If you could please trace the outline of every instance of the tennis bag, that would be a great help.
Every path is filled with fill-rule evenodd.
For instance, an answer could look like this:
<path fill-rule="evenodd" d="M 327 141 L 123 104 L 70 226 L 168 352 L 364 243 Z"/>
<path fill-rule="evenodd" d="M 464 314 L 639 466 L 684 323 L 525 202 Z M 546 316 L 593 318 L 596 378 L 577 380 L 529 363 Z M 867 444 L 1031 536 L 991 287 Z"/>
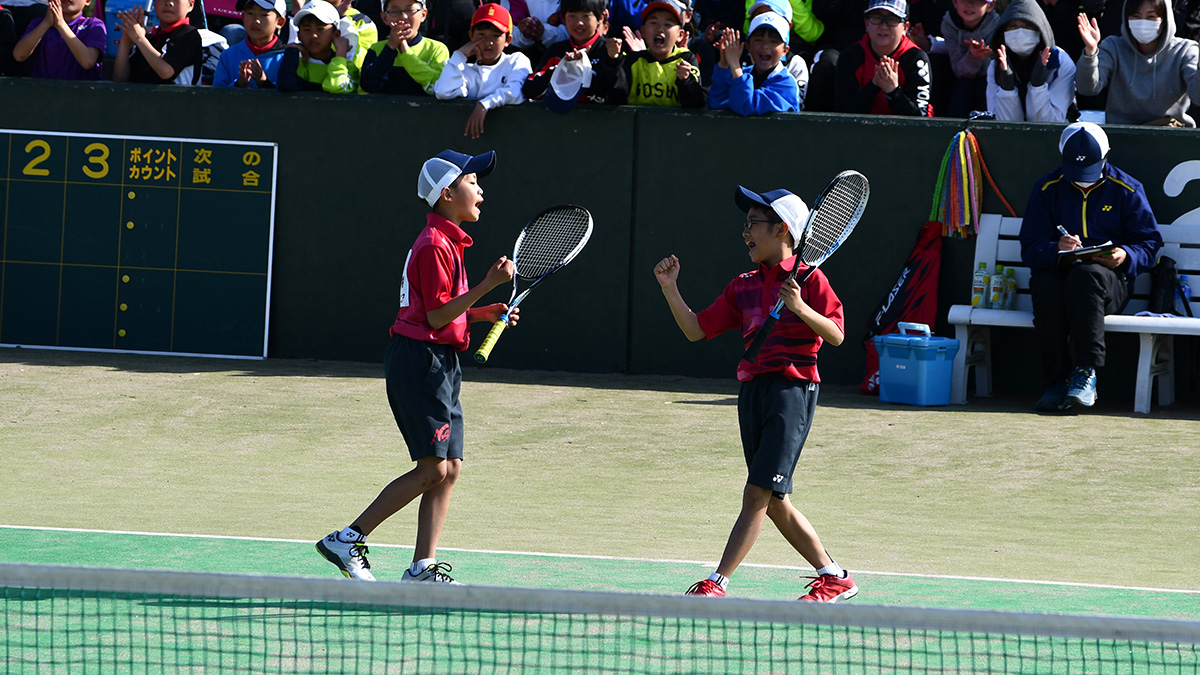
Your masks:
<path fill-rule="evenodd" d="M 1157 314 L 1178 314 L 1175 302 L 1177 295 L 1182 296 L 1182 285 L 1179 278 L 1176 260 L 1163 254 L 1150 271 L 1151 279 L 1151 287 L 1148 299 L 1147 311 Z M 1185 303 L 1184 307 L 1188 315 L 1191 315 L 1190 307 Z"/>
<path fill-rule="evenodd" d="M 916 243 L 898 277 L 868 322 L 863 342 L 867 358 L 867 372 L 860 386 L 861 392 L 869 394 L 878 394 L 879 360 L 873 340 L 874 336 L 897 332 L 897 324 L 901 321 L 935 325 L 937 317 L 937 295 L 942 243 L 942 223 L 928 220 L 922 227 Z"/>

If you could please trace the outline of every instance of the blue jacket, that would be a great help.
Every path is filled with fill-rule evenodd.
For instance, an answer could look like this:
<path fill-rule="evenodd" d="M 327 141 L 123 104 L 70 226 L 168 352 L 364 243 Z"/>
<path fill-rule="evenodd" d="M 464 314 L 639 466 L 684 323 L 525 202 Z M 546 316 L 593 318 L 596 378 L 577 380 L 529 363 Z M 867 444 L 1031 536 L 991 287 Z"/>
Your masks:
<path fill-rule="evenodd" d="M 244 61 L 255 59 L 259 61 L 268 80 L 273 84 L 277 83 L 278 72 L 286 45 L 283 40 L 277 41 L 276 48 L 257 56 L 251 51 L 245 39 L 227 49 L 221 54 L 214 77 L 213 86 L 220 87 L 235 87 L 238 79 L 240 64 Z M 258 88 L 256 83 L 250 82 L 249 88 Z"/>
<path fill-rule="evenodd" d="M 1127 260 L 1120 269 L 1129 279 L 1155 265 L 1157 251 L 1162 247 L 1162 238 L 1141 183 L 1126 173 L 1106 162 L 1101 181 L 1086 192 L 1064 177 L 1060 167 L 1036 182 L 1026 208 L 1020 232 L 1022 261 L 1032 269 L 1052 269 L 1058 262 L 1058 242 L 1062 235 L 1056 228 L 1061 224 L 1070 234 L 1079 236 L 1084 246 L 1100 245 L 1110 241 L 1125 248 Z"/>
<path fill-rule="evenodd" d="M 744 68 L 742 78 L 734 80 L 728 67 L 716 67 L 713 72 L 713 81 L 709 93 L 709 104 L 712 109 L 730 109 L 745 116 L 766 114 L 772 112 L 794 112 L 800 109 L 799 87 L 795 79 L 781 62 L 772 71 L 760 85 L 756 87 L 751 68 Z"/>

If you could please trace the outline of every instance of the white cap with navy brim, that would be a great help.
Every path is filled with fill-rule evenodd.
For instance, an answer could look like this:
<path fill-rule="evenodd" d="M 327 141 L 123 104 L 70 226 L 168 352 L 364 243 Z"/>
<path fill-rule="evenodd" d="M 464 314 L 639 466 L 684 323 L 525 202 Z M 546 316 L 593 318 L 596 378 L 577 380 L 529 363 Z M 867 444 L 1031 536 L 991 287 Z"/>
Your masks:
<path fill-rule="evenodd" d="M 440 198 L 442 190 L 447 187 L 461 175 L 475 173 L 479 178 L 488 175 L 495 166 L 495 151 L 491 151 L 475 156 L 459 153 L 452 150 L 445 150 L 424 163 L 418 178 L 417 195 L 432 207 Z"/>
<path fill-rule="evenodd" d="M 739 185 L 735 193 L 735 201 L 738 207 L 744 212 L 748 212 L 750 208 L 757 205 L 772 209 L 787 225 L 792 238 L 794 247 L 799 245 L 804 226 L 808 218 L 809 208 L 801 198 L 786 190 L 780 189 L 762 193 L 756 193 Z"/>

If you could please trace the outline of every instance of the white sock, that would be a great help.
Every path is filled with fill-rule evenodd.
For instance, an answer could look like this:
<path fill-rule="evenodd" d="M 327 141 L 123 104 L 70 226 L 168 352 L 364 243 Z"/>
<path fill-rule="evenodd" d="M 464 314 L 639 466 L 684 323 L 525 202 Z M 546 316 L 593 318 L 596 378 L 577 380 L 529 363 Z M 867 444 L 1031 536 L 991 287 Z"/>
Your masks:
<path fill-rule="evenodd" d="M 366 537 L 356 530 L 348 526 L 339 532 L 339 539 L 346 543 L 354 543 L 364 541 Z"/>
<path fill-rule="evenodd" d="M 722 590 L 726 590 L 729 582 L 728 578 L 714 571 L 708 578 L 719 586 Z"/>
<path fill-rule="evenodd" d="M 415 576 L 421 573 L 430 566 L 436 563 L 436 558 L 430 558 L 414 561 L 410 567 L 410 573 Z"/>
<path fill-rule="evenodd" d="M 842 577 L 844 574 L 844 570 L 834 561 L 825 567 L 816 570 L 818 575 L 830 575 L 838 577 Z"/>

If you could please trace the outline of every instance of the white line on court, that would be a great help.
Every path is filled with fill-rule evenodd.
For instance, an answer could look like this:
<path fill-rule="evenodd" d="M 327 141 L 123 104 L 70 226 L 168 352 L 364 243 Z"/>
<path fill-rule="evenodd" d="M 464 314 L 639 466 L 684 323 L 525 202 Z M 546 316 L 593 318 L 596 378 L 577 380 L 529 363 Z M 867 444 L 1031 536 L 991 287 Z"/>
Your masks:
<path fill-rule="evenodd" d="M 1185 594 L 1200 594 L 1200 590 L 1190 590 L 1037 580 L 1006 579 L 1000 578 L 870 571 L 854 569 L 856 575 L 871 575 L 916 578 L 976 581 L 1017 584 L 1033 584 L 1040 585 Z M 190 534 L 47 527 L 0 525 L 0 529 L 47 531 L 146 536 L 257 541 L 284 543 L 311 543 L 316 540 L 284 539 L 223 535 Z M 478 549 L 468 549 L 440 547 L 440 550 L 474 553 L 529 556 L 556 558 L 695 565 L 702 566 L 713 566 L 717 562 L 653 558 L 636 558 L 628 557 Z M 809 567 L 748 563 L 743 563 L 741 567 L 787 570 L 810 571 Z M 413 547 L 404 545 L 371 543 L 371 547 L 408 549 Z"/>

